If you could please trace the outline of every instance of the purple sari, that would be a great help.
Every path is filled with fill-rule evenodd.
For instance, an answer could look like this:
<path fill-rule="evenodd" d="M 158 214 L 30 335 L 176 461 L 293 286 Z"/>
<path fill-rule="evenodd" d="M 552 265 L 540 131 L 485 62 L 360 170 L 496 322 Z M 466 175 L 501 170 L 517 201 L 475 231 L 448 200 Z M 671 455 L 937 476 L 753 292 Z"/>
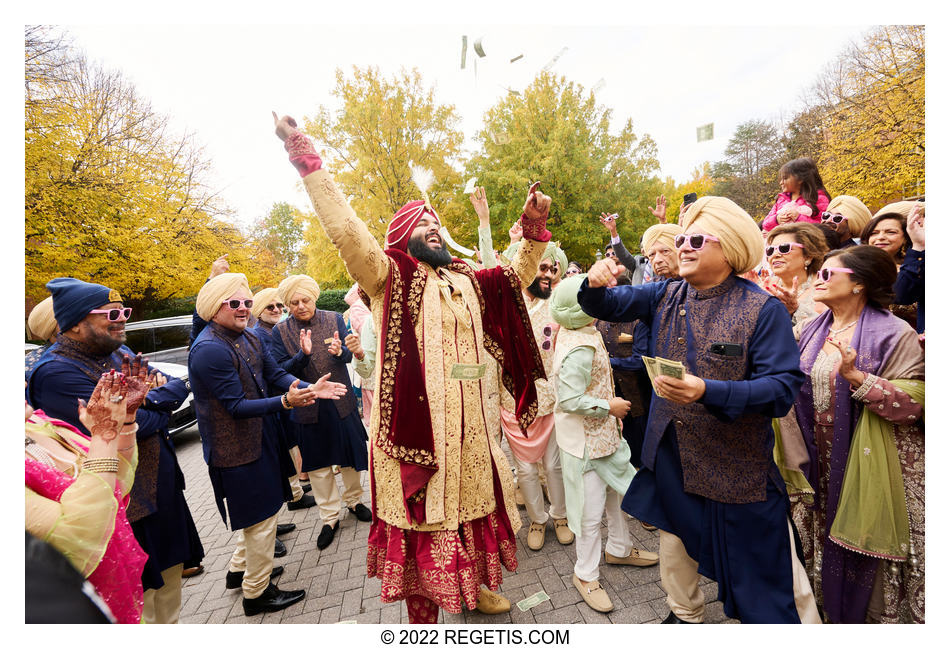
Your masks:
<path fill-rule="evenodd" d="M 821 575 L 824 613 L 834 623 L 864 623 L 879 560 L 850 551 L 831 541 L 828 537 L 837 509 L 852 436 L 863 405 L 851 398 L 850 383 L 840 378 L 834 382 L 834 431 L 828 481 L 826 528 L 823 532 Z M 810 377 L 815 360 L 827 337 L 834 317 L 829 309 L 805 325 L 800 336 L 801 368 L 809 377 L 804 383 L 794 408 L 809 454 L 809 466 L 806 474 L 811 485 L 817 489 L 820 483 L 816 440 L 813 386 Z M 860 316 L 850 345 L 858 352 L 854 367 L 879 377 L 904 333 L 903 323 L 887 311 L 867 306 Z"/>

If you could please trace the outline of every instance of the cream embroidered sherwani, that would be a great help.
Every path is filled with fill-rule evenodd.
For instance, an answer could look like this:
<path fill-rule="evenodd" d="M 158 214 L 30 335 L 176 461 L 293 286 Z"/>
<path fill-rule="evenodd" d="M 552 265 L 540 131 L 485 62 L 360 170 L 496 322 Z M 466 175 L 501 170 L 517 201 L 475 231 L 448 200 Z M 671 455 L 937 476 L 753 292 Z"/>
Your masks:
<path fill-rule="evenodd" d="M 506 458 L 494 436 L 500 426 L 498 365 L 485 348 L 478 297 L 469 277 L 443 268 L 437 271 L 421 263 L 428 273 L 420 304 L 422 311 L 415 329 L 419 353 L 423 363 L 438 469 L 426 485 L 425 524 L 412 524 L 407 520 L 401 487 L 399 461 L 388 456 L 379 448 L 381 399 L 374 401 L 370 422 L 371 468 L 377 517 L 396 527 L 421 531 L 456 530 L 461 523 L 486 516 L 496 509 L 491 463 L 495 464 L 502 487 L 507 515 L 516 533 L 521 525 L 514 501 L 512 475 Z M 382 336 L 384 295 L 391 262 L 362 220 L 358 218 L 326 170 L 321 169 L 307 175 L 303 180 L 324 230 L 340 253 L 349 274 L 370 297 L 373 322 L 379 341 L 392 336 Z M 547 244 L 526 240 L 511 265 L 524 287 L 532 282 Z M 479 380 L 462 380 L 449 378 L 455 364 L 485 365 L 485 375 Z M 377 349 L 375 380 L 387 381 L 383 350 Z"/>

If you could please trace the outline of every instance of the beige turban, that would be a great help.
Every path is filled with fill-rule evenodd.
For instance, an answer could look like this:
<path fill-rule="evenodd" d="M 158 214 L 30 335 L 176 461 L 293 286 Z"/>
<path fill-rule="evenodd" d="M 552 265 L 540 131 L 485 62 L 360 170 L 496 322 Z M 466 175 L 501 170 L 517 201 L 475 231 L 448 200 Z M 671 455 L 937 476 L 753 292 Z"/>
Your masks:
<path fill-rule="evenodd" d="M 764 244 L 761 231 L 753 219 L 742 208 L 726 197 L 706 196 L 693 203 L 685 216 L 681 218 L 681 224 L 685 231 L 694 225 L 717 237 L 726 258 L 736 274 L 743 274 L 755 268 L 764 258 Z"/>
<path fill-rule="evenodd" d="M 223 273 L 206 282 L 197 295 L 196 310 L 199 317 L 206 321 L 211 321 L 224 301 L 242 289 L 246 292 L 247 296 L 252 296 L 246 277 L 243 273 Z"/>
<path fill-rule="evenodd" d="M 50 296 L 37 304 L 31 311 L 27 322 L 30 339 L 47 341 L 57 330 L 57 323 L 54 317 L 53 308 L 53 298 Z"/>
<path fill-rule="evenodd" d="M 897 213 L 902 215 L 906 219 L 909 215 L 911 210 L 918 201 L 900 201 L 886 205 L 879 210 L 874 215 L 874 217 L 887 213 Z M 923 209 L 923 205 L 921 205 L 921 210 Z"/>
<path fill-rule="evenodd" d="M 251 310 L 252 314 L 255 318 L 259 318 L 266 306 L 276 299 L 279 299 L 279 292 L 277 288 L 269 287 L 261 290 L 253 296 L 254 303 Z"/>
<path fill-rule="evenodd" d="M 861 201 L 856 197 L 845 195 L 838 195 L 828 203 L 827 211 L 836 214 L 841 214 L 847 217 L 849 226 L 850 234 L 852 238 L 859 236 L 872 217 L 869 208 Z"/>
<path fill-rule="evenodd" d="M 642 248 L 648 254 L 653 245 L 659 241 L 669 246 L 669 248 L 674 249 L 674 239 L 676 235 L 683 233 L 684 229 L 680 225 L 667 223 L 663 224 L 656 224 L 650 227 L 643 233 L 642 240 Z"/>
<path fill-rule="evenodd" d="M 293 296 L 298 293 L 302 293 L 311 297 L 315 303 L 319 297 L 320 291 L 318 283 L 307 275 L 301 274 L 290 276 L 281 281 L 277 289 L 282 300 L 285 305 L 289 305 Z"/>

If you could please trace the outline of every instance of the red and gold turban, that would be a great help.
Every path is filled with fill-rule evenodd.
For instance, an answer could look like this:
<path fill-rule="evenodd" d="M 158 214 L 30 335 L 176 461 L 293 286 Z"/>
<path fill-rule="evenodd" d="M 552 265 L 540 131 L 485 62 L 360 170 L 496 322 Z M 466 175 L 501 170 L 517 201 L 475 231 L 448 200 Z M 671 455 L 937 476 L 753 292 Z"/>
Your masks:
<path fill-rule="evenodd" d="M 408 241 L 416 225 L 423 215 L 428 215 L 441 225 L 441 221 L 435 211 L 426 206 L 426 200 L 416 200 L 408 203 L 395 213 L 388 226 L 386 238 L 386 248 L 394 248 L 407 253 Z"/>

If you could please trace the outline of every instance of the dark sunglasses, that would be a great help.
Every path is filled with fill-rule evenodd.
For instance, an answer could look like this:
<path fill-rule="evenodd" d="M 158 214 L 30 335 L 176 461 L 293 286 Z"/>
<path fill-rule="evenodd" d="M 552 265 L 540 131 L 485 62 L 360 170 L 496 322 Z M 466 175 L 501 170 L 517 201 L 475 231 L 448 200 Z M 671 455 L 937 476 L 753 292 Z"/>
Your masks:
<path fill-rule="evenodd" d="M 793 242 L 787 242 L 775 246 L 769 245 L 765 250 L 767 258 L 773 256 L 777 250 L 777 252 L 784 255 L 789 253 L 793 247 L 803 248 L 804 246 L 801 244 Z"/>
<path fill-rule="evenodd" d="M 830 280 L 833 273 L 848 273 L 850 274 L 854 272 L 852 269 L 846 268 L 834 267 L 829 268 L 825 268 L 821 269 L 817 272 L 817 277 L 823 282 L 827 282 Z"/>
<path fill-rule="evenodd" d="M 687 241 L 691 250 L 698 251 L 704 247 L 708 241 L 719 242 L 718 238 L 712 235 L 702 234 L 695 234 L 686 235 L 682 234 L 678 235 L 674 238 L 674 244 L 677 249 L 683 248 Z"/>
<path fill-rule="evenodd" d="M 843 221 L 847 221 L 847 216 L 840 214 L 833 214 L 827 211 L 821 214 L 821 221 L 826 222 L 830 221 L 835 224 L 839 224 Z"/>
<path fill-rule="evenodd" d="M 133 309 L 126 307 L 125 308 L 103 309 L 99 309 L 91 310 L 90 313 L 99 314 L 106 314 L 108 321 L 114 322 L 121 320 L 128 320 Z"/>
<path fill-rule="evenodd" d="M 230 309 L 235 310 L 241 308 L 242 303 L 245 308 L 250 309 L 253 304 L 253 299 L 245 299 L 243 300 L 235 299 L 221 301 L 223 302 L 221 303 L 227 305 Z"/>
<path fill-rule="evenodd" d="M 274 304 L 270 304 L 264 307 L 266 310 L 273 311 L 283 311 L 284 307 L 285 306 L 281 303 L 278 303 Z"/>

